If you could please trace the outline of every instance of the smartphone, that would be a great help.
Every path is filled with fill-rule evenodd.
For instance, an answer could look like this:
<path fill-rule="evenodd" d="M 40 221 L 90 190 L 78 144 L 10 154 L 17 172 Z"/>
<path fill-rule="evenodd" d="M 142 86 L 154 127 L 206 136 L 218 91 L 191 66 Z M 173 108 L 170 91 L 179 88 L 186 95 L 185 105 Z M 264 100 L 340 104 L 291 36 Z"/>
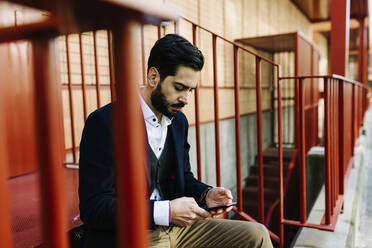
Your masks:
<path fill-rule="evenodd" d="M 231 202 L 231 203 L 224 205 L 222 205 L 214 207 L 208 208 L 208 207 L 204 209 L 209 212 L 211 211 L 215 211 L 219 209 L 223 209 L 224 210 L 228 208 L 229 207 L 237 205 L 237 202 Z"/>

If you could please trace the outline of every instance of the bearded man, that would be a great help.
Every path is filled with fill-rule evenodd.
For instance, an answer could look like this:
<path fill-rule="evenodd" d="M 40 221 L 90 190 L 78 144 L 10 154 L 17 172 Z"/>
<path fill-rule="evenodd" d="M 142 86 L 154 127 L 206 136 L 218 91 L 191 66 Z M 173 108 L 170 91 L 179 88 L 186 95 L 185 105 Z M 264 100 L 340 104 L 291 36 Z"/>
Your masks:
<path fill-rule="evenodd" d="M 196 88 L 204 62 L 204 58 L 200 50 L 182 37 L 174 34 L 170 34 L 157 41 L 152 49 L 148 60 L 147 77 L 147 84 L 141 89 L 140 100 L 147 137 L 148 174 L 149 237 L 151 247 L 272 247 L 267 229 L 261 224 L 242 221 L 219 219 L 213 218 L 231 209 L 231 208 L 208 211 L 204 209 L 231 203 L 233 198 L 230 190 L 220 187 L 212 187 L 197 180 L 191 171 L 189 159 L 188 124 L 186 117 L 180 110 L 188 103 L 191 92 Z M 80 145 L 79 193 L 81 218 L 85 225 L 85 230 L 82 244 L 83 248 L 116 248 L 116 201 L 115 176 L 112 141 L 112 104 L 108 104 L 90 114 L 85 125 Z"/>

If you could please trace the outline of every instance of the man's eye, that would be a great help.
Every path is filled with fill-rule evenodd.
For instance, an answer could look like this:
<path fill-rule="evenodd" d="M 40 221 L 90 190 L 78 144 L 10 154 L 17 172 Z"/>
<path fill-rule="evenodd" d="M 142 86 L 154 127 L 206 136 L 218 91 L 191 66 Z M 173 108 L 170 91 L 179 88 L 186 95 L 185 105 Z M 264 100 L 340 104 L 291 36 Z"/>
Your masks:
<path fill-rule="evenodd" d="M 183 91 L 184 89 L 184 87 L 176 86 L 175 85 L 175 89 L 178 91 Z"/>

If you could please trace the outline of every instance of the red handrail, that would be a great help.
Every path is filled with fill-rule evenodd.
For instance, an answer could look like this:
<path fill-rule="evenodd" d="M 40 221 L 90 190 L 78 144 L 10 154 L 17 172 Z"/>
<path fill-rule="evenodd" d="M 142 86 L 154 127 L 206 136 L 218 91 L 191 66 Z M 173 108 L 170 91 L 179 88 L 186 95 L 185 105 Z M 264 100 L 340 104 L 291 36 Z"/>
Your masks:
<path fill-rule="evenodd" d="M 279 80 L 290 79 L 299 82 L 299 90 L 298 97 L 299 101 L 296 105 L 296 112 L 298 113 L 300 126 L 299 135 L 300 162 L 301 212 L 300 221 L 290 220 L 281 218 L 281 223 L 288 225 L 307 227 L 330 231 L 334 230 L 342 205 L 345 180 L 347 180 L 349 168 L 343 166 L 347 161 L 349 166 L 351 166 L 352 157 L 352 148 L 354 147 L 356 136 L 349 140 L 346 140 L 345 135 L 340 135 L 341 133 L 350 132 L 356 127 L 360 125 L 363 112 L 359 111 L 355 112 L 355 105 L 362 101 L 366 101 L 361 98 L 367 96 L 361 91 L 366 91 L 370 88 L 354 80 L 350 80 L 344 77 L 336 75 L 326 75 L 322 76 L 308 76 L 280 77 Z M 325 115 L 324 126 L 325 148 L 325 197 L 326 205 L 324 218 L 320 224 L 307 223 L 306 210 L 306 178 L 305 171 L 306 137 L 304 132 L 305 110 L 303 106 L 304 89 L 304 79 L 315 79 L 313 78 L 324 79 L 324 110 Z M 346 126 L 340 123 L 344 120 L 345 112 L 345 107 L 347 104 L 352 105 L 351 119 L 352 123 L 350 130 L 345 130 Z M 344 98 L 346 90 L 354 96 L 354 92 L 360 92 L 360 97 Z M 345 151 L 348 155 L 345 158 Z"/>

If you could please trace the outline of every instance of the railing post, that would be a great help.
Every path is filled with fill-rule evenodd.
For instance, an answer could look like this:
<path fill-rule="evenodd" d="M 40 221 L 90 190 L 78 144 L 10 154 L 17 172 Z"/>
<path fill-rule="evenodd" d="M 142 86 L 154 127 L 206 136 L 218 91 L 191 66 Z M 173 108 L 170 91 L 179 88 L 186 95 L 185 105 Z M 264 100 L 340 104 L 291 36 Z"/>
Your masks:
<path fill-rule="evenodd" d="M 299 96 L 298 94 L 299 102 L 299 133 L 300 135 L 299 140 L 300 148 L 299 146 L 300 154 L 300 215 L 301 223 L 305 223 L 307 218 L 306 213 L 306 143 L 305 132 L 305 128 L 304 99 L 304 80 L 303 78 L 299 78 Z"/>
<path fill-rule="evenodd" d="M 202 181 L 201 164 L 201 153 L 200 134 L 200 121 L 199 102 L 199 86 L 197 86 L 195 90 L 195 96 L 194 94 L 195 100 L 195 120 L 196 140 L 196 146 L 197 166 L 197 171 L 198 179 Z M 192 26 L 193 44 L 195 47 L 197 42 L 196 31 L 197 27 L 194 23 Z M 176 26 L 177 22 L 175 22 Z"/>
<path fill-rule="evenodd" d="M 344 95 L 344 90 L 345 84 L 344 86 L 345 82 L 340 80 L 339 87 L 339 126 L 340 124 L 338 136 L 340 140 L 339 144 L 340 148 L 339 151 L 339 155 L 340 173 L 341 171 L 340 175 L 340 189 L 339 187 L 340 194 L 344 194 L 344 183 L 345 163 L 344 159 L 345 145 L 345 126 L 344 124 L 345 118 Z"/>
<path fill-rule="evenodd" d="M 331 179 L 330 158 L 330 125 L 329 120 L 330 116 L 329 105 L 329 79 L 325 77 L 324 82 L 324 126 L 325 148 L 325 222 L 328 226 L 331 222 Z"/>
<path fill-rule="evenodd" d="M 218 93 L 218 89 L 217 68 L 217 37 L 214 33 L 212 36 L 213 59 L 213 74 L 214 96 L 214 107 L 215 135 L 215 139 L 216 171 L 216 182 L 217 186 L 221 186 L 220 169 L 220 149 L 219 128 L 219 108 Z"/>
<path fill-rule="evenodd" d="M 96 35 L 96 31 L 93 31 L 93 40 L 94 52 L 95 70 L 96 88 L 97 106 L 99 109 L 101 106 L 100 88 L 99 68 L 98 63 L 97 47 L 97 43 L 96 39 L 97 39 Z"/>
<path fill-rule="evenodd" d="M 243 211 L 243 199 L 242 195 L 241 174 L 241 151 L 240 128 L 240 109 L 239 86 L 239 68 L 238 47 L 236 46 L 233 47 L 234 51 L 233 57 L 234 65 L 234 93 L 235 115 L 235 132 L 236 138 L 235 136 L 236 148 L 236 162 L 237 160 L 236 169 L 237 189 L 238 207 L 239 211 Z"/>
<path fill-rule="evenodd" d="M 68 87 L 69 95 L 69 104 L 70 116 L 71 136 L 71 140 L 73 156 L 73 163 L 77 163 L 76 149 L 75 136 L 74 115 L 74 111 L 73 96 L 72 91 L 71 72 L 71 66 L 69 53 L 69 49 L 68 34 L 67 36 L 66 34 L 65 39 L 66 56 L 67 70 Z"/>
<path fill-rule="evenodd" d="M 80 59 L 81 78 L 81 86 L 83 102 L 83 108 L 84 122 L 86 121 L 87 117 L 86 91 L 85 85 L 86 87 L 85 80 L 85 74 L 84 61 L 84 57 L 82 39 L 82 35 L 83 34 L 79 33 L 79 41 Z M 67 35 L 66 38 L 67 40 Z"/>
<path fill-rule="evenodd" d="M 352 97 L 351 101 L 352 107 L 352 115 L 351 113 L 352 118 L 350 118 L 351 124 L 351 132 L 352 140 L 350 145 L 351 145 L 352 156 L 353 154 L 354 156 L 354 146 L 356 138 L 355 129 L 355 124 L 356 120 L 355 115 L 355 87 L 357 87 L 353 84 L 351 84 L 352 90 Z"/>
<path fill-rule="evenodd" d="M 0 247 L 9 248 L 13 248 L 13 243 L 11 225 L 11 218 L 10 205 L 8 183 L 8 166 L 7 151 L 6 136 L 2 135 L 0 138 L 0 171 L 2 172 L 0 176 L 0 203 L 1 201 L 0 216 L 1 221 L 0 224 L 0 230 L 1 236 L 0 243 Z M 2 106 L 0 106 L 0 112 L 4 113 L 2 108 L 5 108 L 7 102 L 7 98 L 4 94 L 5 90 L 1 89 L 7 87 L 5 83 L 1 81 L 0 86 L 0 99 L 2 99 Z M 2 115 L 0 117 L 0 131 L 2 134 L 6 134 L 5 120 L 6 116 Z"/>
<path fill-rule="evenodd" d="M 114 106 L 114 139 L 116 159 L 116 171 L 118 214 L 118 235 L 119 247 L 143 248 L 147 247 L 148 235 L 148 206 L 147 202 L 148 196 L 145 175 L 147 168 L 145 150 L 145 143 L 144 126 L 138 98 L 138 83 L 140 79 L 138 72 L 140 68 L 138 64 L 133 62 L 137 59 L 136 48 L 140 42 L 138 39 L 140 30 L 140 23 L 131 19 L 124 19 L 122 23 L 115 27 L 113 35 L 114 43 L 115 64 L 114 65 L 117 90 L 117 100 Z"/>
<path fill-rule="evenodd" d="M 142 68 L 142 80 L 143 85 L 145 85 L 147 80 L 146 77 L 147 73 L 146 69 L 145 54 L 144 30 L 144 24 L 141 24 L 141 52 Z"/>
<path fill-rule="evenodd" d="M 40 169 L 40 184 L 42 203 L 42 212 L 43 232 L 45 243 L 45 247 L 64 248 L 68 248 L 67 233 L 67 222 L 64 195 L 63 166 L 62 149 L 63 140 L 58 140 L 61 136 L 56 134 L 56 128 L 61 128 L 61 120 L 57 117 L 63 111 L 59 100 L 61 96 L 60 88 L 59 68 L 58 61 L 56 56 L 57 52 L 54 39 L 47 37 L 38 37 L 38 39 L 33 41 L 33 54 L 35 97 L 36 127 L 37 139 L 37 152 Z"/>
<path fill-rule="evenodd" d="M 281 89 L 281 84 L 279 78 L 279 66 L 276 66 L 277 70 L 277 83 L 278 111 L 278 115 L 277 113 L 278 119 L 278 145 L 279 169 L 278 167 L 279 173 L 279 194 L 280 200 L 279 205 L 280 203 L 279 216 L 279 222 L 280 228 L 279 232 L 280 242 L 280 247 L 283 248 L 284 246 L 284 226 L 283 222 L 284 218 L 284 202 L 283 173 L 283 146 L 282 141 L 283 143 L 282 124 L 282 110 Z M 274 108 L 273 111 L 275 110 Z"/>
<path fill-rule="evenodd" d="M 261 98 L 262 94 L 261 89 L 261 58 L 256 57 L 256 114 L 257 136 L 257 154 L 258 176 L 258 184 L 259 192 L 258 190 L 259 208 L 259 222 L 264 223 L 264 186 L 264 179 L 263 162 L 262 139 L 262 109 Z"/>
<path fill-rule="evenodd" d="M 108 52 L 109 66 L 110 84 L 110 92 L 111 100 L 112 102 L 116 101 L 115 88 L 114 81 L 115 83 L 113 68 L 113 64 L 112 47 L 112 38 L 111 31 L 109 30 L 107 30 L 108 42 Z M 142 56 L 144 56 L 143 54 Z"/>

